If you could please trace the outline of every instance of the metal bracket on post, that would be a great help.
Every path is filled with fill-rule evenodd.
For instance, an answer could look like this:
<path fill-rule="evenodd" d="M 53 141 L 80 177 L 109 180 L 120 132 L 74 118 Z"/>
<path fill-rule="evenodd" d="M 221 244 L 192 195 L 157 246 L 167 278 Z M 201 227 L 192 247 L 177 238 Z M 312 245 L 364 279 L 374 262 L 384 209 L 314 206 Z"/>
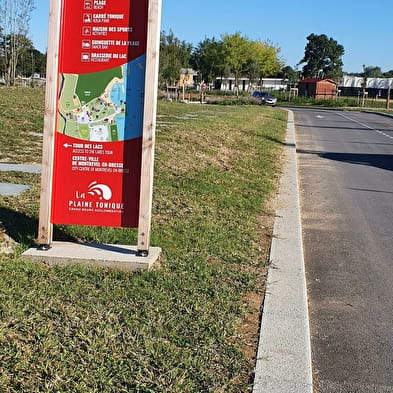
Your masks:
<path fill-rule="evenodd" d="M 139 257 L 148 257 L 149 255 L 149 251 L 147 250 L 138 250 L 136 255 Z"/>
<path fill-rule="evenodd" d="M 37 250 L 42 251 L 49 251 L 51 249 L 51 245 L 49 244 L 40 244 L 37 246 Z"/>

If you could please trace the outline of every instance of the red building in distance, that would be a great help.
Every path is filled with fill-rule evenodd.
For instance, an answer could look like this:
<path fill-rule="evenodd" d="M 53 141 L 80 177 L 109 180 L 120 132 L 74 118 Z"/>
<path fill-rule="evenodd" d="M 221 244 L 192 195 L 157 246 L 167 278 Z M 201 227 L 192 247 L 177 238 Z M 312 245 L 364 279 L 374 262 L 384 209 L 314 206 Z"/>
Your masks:
<path fill-rule="evenodd" d="M 298 86 L 299 92 L 299 96 L 308 97 L 313 97 L 317 99 L 331 99 L 336 98 L 337 94 L 337 83 L 330 79 L 310 78 L 299 81 Z"/>

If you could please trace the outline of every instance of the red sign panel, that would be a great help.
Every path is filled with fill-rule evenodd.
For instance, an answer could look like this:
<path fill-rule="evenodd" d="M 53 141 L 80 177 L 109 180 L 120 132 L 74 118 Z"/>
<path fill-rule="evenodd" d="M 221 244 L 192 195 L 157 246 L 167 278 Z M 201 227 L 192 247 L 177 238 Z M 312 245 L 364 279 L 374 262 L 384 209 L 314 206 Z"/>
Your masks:
<path fill-rule="evenodd" d="M 56 126 L 52 210 L 52 223 L 63 224 L 131 227 L 138 227 L 141 161 L 146 53 L 148 0 L 64 0 L 62 9 L 59 66 L 58 116 Z"/>

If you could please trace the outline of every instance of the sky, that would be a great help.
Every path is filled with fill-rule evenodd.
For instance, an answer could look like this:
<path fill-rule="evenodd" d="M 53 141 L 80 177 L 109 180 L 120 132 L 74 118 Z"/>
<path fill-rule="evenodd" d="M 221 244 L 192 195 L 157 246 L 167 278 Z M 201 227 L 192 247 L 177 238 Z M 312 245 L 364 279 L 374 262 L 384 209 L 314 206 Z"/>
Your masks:
<path fill-rule="evenodd" d="M 304 50 L 307 43 L 307 36 L 311 34 L 324 34 L 332 38 L 344 47 L 343 66 L 344 72 L 362 72 L 363 66 L 379 66 L 384 71 L 393 70 L 393 25 L 392 21 L 393 7 L 393 0 L 356 0 L 329 0 L 325 1 L 305 0 L 296 1 L 292 0 L 268 1 L 258 0 L 185 0 L 162 0 L 162 11 L 161 30 L 168 33 L 171 29 L 176 37 L 195 46 L 206 38 L 220 39 L 222 34 L 232 34 L 238 32 L 252 40 L 268 41 L 281 48 L 280 55 L 285 64 L 295 68 L 304 55 Z M 35 0 L 36 8 L 33 13 L 30 25 L 30 37 L 38 50 L 45 53 L 47 46 L 47 35 L 49 0 Z"/>

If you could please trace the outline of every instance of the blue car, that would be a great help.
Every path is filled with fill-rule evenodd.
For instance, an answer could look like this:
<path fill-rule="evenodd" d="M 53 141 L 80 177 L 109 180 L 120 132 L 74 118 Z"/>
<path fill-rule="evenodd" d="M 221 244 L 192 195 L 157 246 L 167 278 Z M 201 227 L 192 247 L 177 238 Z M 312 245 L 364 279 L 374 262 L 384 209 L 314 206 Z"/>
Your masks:
<path fill-rule="evenodd" d="M 258 100 L 261 105 L 264 105 L 275 106 L 277 102 L 277 98 L 266 92 L 256 91 L 254 93 L 253 91 L 252 97 Z"/>

